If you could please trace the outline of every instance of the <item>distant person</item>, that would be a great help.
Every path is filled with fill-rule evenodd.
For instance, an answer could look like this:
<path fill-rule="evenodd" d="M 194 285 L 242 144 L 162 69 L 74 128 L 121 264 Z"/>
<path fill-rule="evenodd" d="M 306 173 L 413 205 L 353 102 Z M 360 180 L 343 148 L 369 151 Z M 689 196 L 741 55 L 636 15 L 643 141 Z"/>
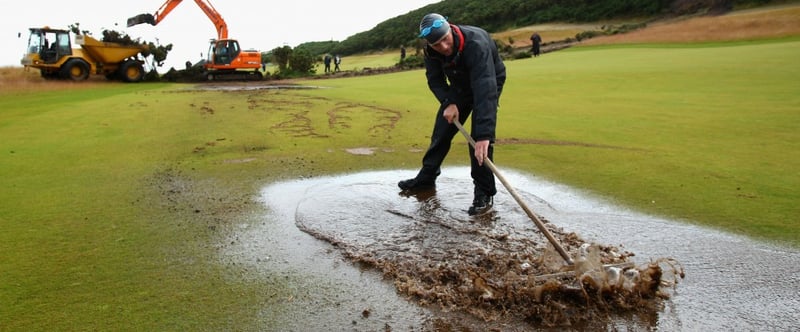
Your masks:
<path fill-rule="evenodd" d="M 330 54 L 326 54 L 324 57 L 324 65 L 325 67 L 324 72 L 326 73 L 330 73 L 331 69 L 330 65 L 331 65 L 332 58 Z"/>
<path fill-rule="evenodd" d="M 401 51 L 400 55 L 401 59 L 400 60 L 401 62 L 405 59 L 406 55 L 406 50 L 404 46 L 401 46 L 400 53 Z"/>
<path fill-rule="evenodd" d="M 440 173 L 440 168 L 451 147 L 452 140 L 459 130 L 453 123 L 454 121 L 465 122 L 471 115 L 472 119 L 471 135 L 476 142 L 474 147 L 468 144 L 474 195 L 472 206 L 468 210 L 469 216 L 483 213 L 493 205 L 493 197 L 497 192 L 493 171 L 483 163 L 487 160 L 492 160 L 499 100 L 506 78 L 506 68 L 490 35 L 483 29 L 475 26 L 450 24 L 442 15 L 432 13 L 424 16 L 419 25 L 419 37 L 426 41 L 424 60 L 427 85 L 435 98 L 435 105 L 438 109 L 430 138 L 430 144 L 422 159 L 422 166 L 415 178 L 399 181 L 398 185 L 403 192 L 411 192 L 433 188 Z"/>
<path fill-rule="evenodd" d="M 334 61 L 335 66 L 334 70 L 335 72 L 339 72 L 340 71 L 341 57 L 337 54 L 336 56 L 335 54 Z"/>
<path fill-rule="evenodd" d="M 531 50 L 532 53 L 534 57 L 538 57 L 540 54 L 540 48 L 542 40 L 539 34 L 535 32 L 531 35 L 530 39 L 532 43 Z"/>

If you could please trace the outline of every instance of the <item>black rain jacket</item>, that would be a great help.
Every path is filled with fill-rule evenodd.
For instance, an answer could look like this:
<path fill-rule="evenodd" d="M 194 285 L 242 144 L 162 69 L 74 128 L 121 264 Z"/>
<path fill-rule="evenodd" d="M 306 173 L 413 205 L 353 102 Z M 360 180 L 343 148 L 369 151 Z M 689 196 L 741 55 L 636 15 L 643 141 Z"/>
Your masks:
<path fill-rule="evenodd" d="M 424 63 L 426 68 L 426 75 L 429 87 L 441 105 L 456 104 L 462 106 L 469 103 L 473 106 L 472 119 L 473 124 L 472 131 L 473 138 L 477 141 L 488 139 L 494 143 L 497 112 L 501 92 L 506 79 L 506 70 L 503 62 L 498 53 L 495 43 L 486 31 L 477 27 L 462 25 L 451 25 L 451 32 L 454 38 L 454 51 L 452 55 L 447 57 L 437 52 L 430 46 L 426 46 Z"/>

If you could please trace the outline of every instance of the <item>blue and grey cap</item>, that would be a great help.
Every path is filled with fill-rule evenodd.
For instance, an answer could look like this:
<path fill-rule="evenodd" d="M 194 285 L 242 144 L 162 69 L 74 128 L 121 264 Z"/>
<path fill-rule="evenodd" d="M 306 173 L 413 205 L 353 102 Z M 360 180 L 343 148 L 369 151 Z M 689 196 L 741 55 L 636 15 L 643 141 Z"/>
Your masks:
<path fill-rule="evenodd" d="M 450 26 L 445 17 L 435 13 L 425 14 L 420 23 L 419 30 L 420 32 L 418 38 L 425 38 L 429 44 L 434 44 L 447 34 L 450 32 Z"/>

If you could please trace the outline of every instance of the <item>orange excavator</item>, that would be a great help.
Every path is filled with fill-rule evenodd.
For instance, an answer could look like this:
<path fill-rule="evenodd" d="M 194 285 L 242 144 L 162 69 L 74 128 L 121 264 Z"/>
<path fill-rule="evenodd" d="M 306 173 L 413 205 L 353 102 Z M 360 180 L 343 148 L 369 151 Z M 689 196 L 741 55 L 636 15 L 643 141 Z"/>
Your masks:
<path fill-rule="evenodd" d="M 204 75 L 207 80 L 260 80 L 264 77 L 258 70 L 261 66 L 261 53 L 256 50 L 242 50 L 237 40 L 228 38 L 228 28 L 226 22 L 209 1 L 205 0 L 195 0 L 195 2 L 212 22 L 217 30 L 217 38 L 211 40 L 204 67 Z M 142 14 L 129 18 L 127 22 L 128 27 L 146 23 L 156 26 L 176 7 L 180 4 L 183 0 L 168 0 L 153 14 Z"/>

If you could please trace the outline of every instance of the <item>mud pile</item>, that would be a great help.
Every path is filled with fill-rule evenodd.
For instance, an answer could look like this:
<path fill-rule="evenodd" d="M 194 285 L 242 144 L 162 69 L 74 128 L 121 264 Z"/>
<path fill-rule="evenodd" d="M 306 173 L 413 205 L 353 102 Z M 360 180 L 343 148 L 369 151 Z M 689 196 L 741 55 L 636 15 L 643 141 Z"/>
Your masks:
<path fill-rule="evenodd" d="M 300 229 L 339 248 L 351 260 L 378 269 L 393 282 L 399 292 L 427 306 L 434 306 L 445 311 L 465 312 L 486 321 L 502 319 L 522 319 L 536 326 L 568 326 L 627 313 L 654 313 L 683 275 L 683 269 L 677 261 L 667 258 L 654 260 L 637 266 L 629 259 L 635 255 L 615 246 L 589 243 L 573 233 L 566 232 L 543 219 L 552 234 L 575 261 L 575 265 L 568 265 L 520 209 L 501 201 L 490 213 L 473 217 L 447 204 L 468 200 L 457 193 L 442 195 L 448 200 L 440 200 L 435 192 L 409 197 L 398 205 L 396 197 L 383 199 L 378 195 L 348 195 L 346 205 L 330 205 L 333 199 L 312 195 L 298 206 L 296 223 Z"/>
<path fill-rule="evenodd" d="M 552 326 L 564 326 L 582 324 L 587 321 L 607 319 L 608 314 L 629 311 L 658 311 L 658 300 L 669 296 L 661 291 L 663 271 L 659 262 L 636 267 L 632 264 L 614 264 L 604 267 L 600 260 L 582 260 L 576 270 L 553 273 L 539 262 L 529 263 L 530 259 L 525 259 L 509 253 L 476 253 L 462 255 L 464 259 L 442 263 L 429 260 L 420 262 L 376 262 L 371 260 L 367 262 L 378 267 L 394 280 L 398 291 L 413 297 L 423 304 L 436 304 L 447 310 L 461 310 L 488 321 L 506 317 L 518 317 L 537 325 Z M 597 246 L 588 246 L 596 252 L 603 250 Z M 665 261 L 671 268 L 675 266 L 672 262 Z"/>

